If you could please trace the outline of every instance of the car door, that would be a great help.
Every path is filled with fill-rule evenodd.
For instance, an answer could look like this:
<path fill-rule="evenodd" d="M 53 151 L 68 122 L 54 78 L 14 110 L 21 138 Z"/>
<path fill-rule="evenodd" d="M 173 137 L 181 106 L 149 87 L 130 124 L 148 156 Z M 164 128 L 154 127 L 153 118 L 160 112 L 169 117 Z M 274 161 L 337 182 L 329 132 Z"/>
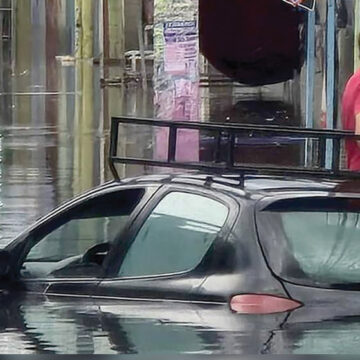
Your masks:
<path fill-rule="evenodd" d="M 157 190 L 158 186 L 126 186 L 128 187 L 109 188 L 93 193 L 86 197 L 72 202 L 62 210 L 49 217 L 31 229 L 13 245 L 12 255 L 17 254 L 17 279 L 16 284 L 26 288 L 27 290 L 44 293 L 76 296 L 91 295 L 102 277 L 107 273 L 106 260 L 115 242 L 126 234 L 127 230 L 136 217 L 140 210 L 149 200 Z"/>
<path fill-rule="evenodd" d="M 181 186 L 169 185 L 161 189 L 150 203 L 143 209 L 141 214 L 133 225 L 125 242 L 121 242 L 114 250 L 110 259 L 111 263 L 108 278 L 102 280 L 96 291 L 97 297 L 125 298 L 193 300 L 205 300 L 196 291 L 210 271 L 219 252 L 228 236 L 238 212 L 238 205 L 232 198 L 214 191 L 188 186 Z"/>

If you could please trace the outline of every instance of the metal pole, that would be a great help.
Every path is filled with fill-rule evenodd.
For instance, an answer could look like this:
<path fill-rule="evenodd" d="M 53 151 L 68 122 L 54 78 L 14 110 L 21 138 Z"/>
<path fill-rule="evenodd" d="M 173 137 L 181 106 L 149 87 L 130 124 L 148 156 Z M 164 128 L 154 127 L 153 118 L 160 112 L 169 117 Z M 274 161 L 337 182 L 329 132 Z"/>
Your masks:
<path fill-rule="evenodd" d="M 142 17 L 143 9 L 143 5 L 141 0 L 140 3 L 140 8 L 138 22 L 138 35 L 139 49 L 141 61 L 141 69 L 142 85 L 144 90 L 148 89 L 147 88 L 147 81 L 145 53 L 144 38 L 143 21 Z"/>
<path fill-rule="evenodd" d="M 315 75 L 315 11 L 308 11 L 307 30 L 307 57 L 306 80 L 306 128 L 314 128 L 314 97 Z M 306 166 L 312 166 L 312 142 L 310 138 L 306 142 L 305 156 Z"/>
<path fill-rule="evenodd" d="M 108 0 L 103 0 L 103 65 L 107 65 L 106 64 L 110 57 L 109 35 L 109 7 Z M 107 73 L 105 76 L 104 74 L 104 78 L 107 78 Z"/>
<path fill-rule="evenodd" d="M 94 2 L 87 0 L 82 0 L 81 14 L 82 18 L 82 59 L 89 59 L 93 58 L 93 54 L 94 48 L 93 50 L 94 31 L 93 24 Z"/>
<path fill-rule="evenodd" d="M 327 60 L 326 72 L 327 92 L 327 129 L 334 129 L 334 115 L 335 87 L 335 52 L 336 40 L 335 36 L 336 30 L 336 7 L 335 0 L 328 0 L 327 15 L 327 52 L 326 56 Z M 333 140 L 327 140 L 326 168 L 330 169 L 332 167 L 333 145 Z"/>
<path fill-rule="evenodd" d="M 17 4 L 17 0 L 13 0 L 11 4 L 11 54 L 11 67 L 12 75 L 15 75 L 15 71 L 16 45 L 16 16 Z M 12 76 L 13 80 L 16 76 Z"/>
<path fill-rule="evenodd" d="M 0 91 L 3 92 L 4 90 L 4 81 L 3 77 L 4 71 L 4 63 L 3 48 L 4 44 L 3 39 L 3 11 L 0 11 Z"/>
<path fill-rule="evenodd" d="M 82 42 L 83 38 L 82 31 L 82 1 L 80 0 L 75 0 L 75 39 L 74 54 L 76 59 L 81 59 L 82 57 L 82 49 L 83 47 Z"/>

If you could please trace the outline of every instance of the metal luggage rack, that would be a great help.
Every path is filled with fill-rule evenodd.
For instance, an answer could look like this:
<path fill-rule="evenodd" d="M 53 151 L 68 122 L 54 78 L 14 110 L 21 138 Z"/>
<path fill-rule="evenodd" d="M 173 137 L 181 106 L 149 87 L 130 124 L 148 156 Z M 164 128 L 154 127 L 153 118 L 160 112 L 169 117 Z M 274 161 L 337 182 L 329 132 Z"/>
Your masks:
<path fill-rule="evenodd" d="M 360 141 L 360 137 L 349 131 L 335 130 L 320 130 L 291 127 L 282 127 L 270 125 L 265 126 L 228 123 L 209 123 L 174 121 L 127 117 L 113 117 L 111 124 L 110 157 L 109 155 L 110 168 L 116 180 L 120 180 L 115 164 L 140 165 L 189 170 L 193 170 L 216 175 L 222 174 L 257 175 L 298 176 L 315 177 L 333 179 L 360 179 L 360 172 L 340 170 L 341 158 L 341 140 L 356 140 Z M 251 138 L 262 137 L 281 137 L 289 139 L 304 140 L 310 139 L 318 141 L 318 168 L 273 166 L 254 164 L 236 164 L 234 156 L 236 138 L 241 135 Z M 167 160 L 154 160 L 142 158 L 118 156 L 119 125 L 132 125 L 159 128 L 168 128 L 168 153 Z M 210 163 L 206 162 L 181 162 L 176 160 L 177 136 L 179 130 L 193 130 L 214 132 L 216 137 L 214 157 L 214 161 Z M 222 139 L 225 135 L 227 137 L 226 154 L 226 160 L 222 162 L 223 154 L 221 154 Z M 327 164 L 326 158 L 330 148 L 331 164 Z M 328 146 L 329 142 L 332 146 Z"/>

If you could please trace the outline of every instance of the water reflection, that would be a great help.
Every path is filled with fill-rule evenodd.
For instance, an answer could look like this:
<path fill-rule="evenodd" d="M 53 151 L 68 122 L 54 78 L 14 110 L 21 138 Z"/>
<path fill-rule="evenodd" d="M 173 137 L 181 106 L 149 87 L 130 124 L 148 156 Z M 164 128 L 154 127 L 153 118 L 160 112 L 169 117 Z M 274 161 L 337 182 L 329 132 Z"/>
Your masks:
<path fill-rule="evenodd" d="M 1 93 L 0 98 L 9 105 L 0 108 L 1 124 L 0 128 L 1 164 L 1 200 L 0 223 L 0 244 L 4 245 L 32 221 L 64 201 L 111 178 L 107 164 L 109 125 L 111 116 L 124 114 L 144 116 L 152 116 L 152 106 L 150 106 L 151 90 L 144 94 L 138 86 L 128 86 L 125 93 L 122 87 L 100 88 L 100 81 L 102 69 L 86 61 L 80 62 L 76 65 L 65 66 L 54 59 L 50 66 L 36 68 L 35 73 L 46 73 L 45 79 L 35 75 L 32 69 L 16 72 L 16 78 L 11 80 L 16 88 L 13 93 Z M 26 84 L 23 77 L 27 78 Z"/>
<path fill-rule="evenodd" d="M 167 303 L 119 302 L 102 302 L 98 300 L 62 300 L 57 298 L 35 297 L 2 299 L 0 339 L 0 353 L 61 353 L 65 354 L 88 353 L 109 354 L 113 353 L 132 354 L 162 354 L 197 353 L 201 354 L 214 353 L 228 354 L 251 353 L 261 353 L 271 334 L 271 330 L 283 321 L 284 315 L 280 315 L 255 319 L 261 326 L 261 330 L 254 328 L 252 318 L 239 318 L 230 312 L 227 306 L 213 306 Z M 11 345 L 3 340 L 8 338 L 12 340 Z"/>
<path fill-rule="evenodd" d="M 129 301 L 109 301 L 94 299 L 73 299 L 28 295 L 24 297 L 8 297 L 3 295 L 0 299 L 0 353 L 29 354 L 35 353 L 88 354 L 144 354 L 148 355 L 209 354 L 318 354 L 358 354 L 357 344 L 360 333 L 359 317 L 342 317 L 317 320 L 317 315 L 308 310 L 308 316 L 294 316 L 285 314 L 265 316 L 241 316 L 231 313 L 227 306 Z"/>

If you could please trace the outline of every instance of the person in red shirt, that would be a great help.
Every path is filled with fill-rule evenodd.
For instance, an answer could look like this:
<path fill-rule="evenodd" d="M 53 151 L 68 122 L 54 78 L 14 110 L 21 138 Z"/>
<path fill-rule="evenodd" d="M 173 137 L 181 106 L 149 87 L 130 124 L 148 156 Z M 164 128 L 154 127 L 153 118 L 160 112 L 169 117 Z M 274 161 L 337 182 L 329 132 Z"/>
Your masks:
<path fill-rule="evenodd" d="M 347 84 L 343 95 L 342 106 L 342 121 L 344 130 L 354 131 L 356 135 L 360 135 L 360 68 L 350 79 Z M 346 142 L 346 148 L 348 169 L 355 171 L 360 171 L 360 141 L 350 141 L 350 140 Z M 359 48 L 360 46 L 360 35 L 359 37 Z"/>

